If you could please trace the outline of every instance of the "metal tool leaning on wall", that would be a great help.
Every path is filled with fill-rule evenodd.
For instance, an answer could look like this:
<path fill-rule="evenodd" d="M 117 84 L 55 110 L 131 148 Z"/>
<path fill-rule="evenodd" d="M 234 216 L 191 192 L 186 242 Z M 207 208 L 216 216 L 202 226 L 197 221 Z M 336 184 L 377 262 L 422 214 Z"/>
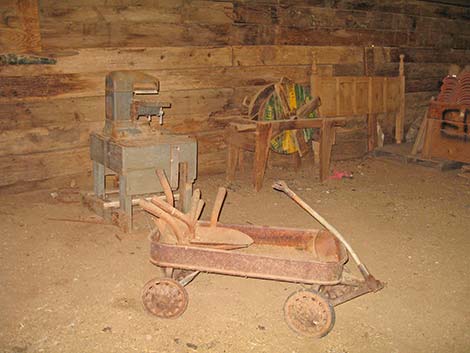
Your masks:
<path fill-rule="evenodd" d="M 170 108 L 171 104 L 160 102 L 155 99 L 159 92 L 160 84 L 158 79 L 142 72 L 122 71 L 109 72 L 106 78 L 105 108 L 106 112 L 105 126 L 101 132 L 93 132 L 90 136 L 90 155 L 93 162 L 93 171 L 94 193 L 84 196 L 85 203 L 97 213 L 118 225 L 126 231 L 132 230 L 132 206 L 138 203 L 137 197 L 164 191 L 164 187 L 155 176 L 155 169 L 164 169 L 169 177 L 168 187 L 173 190 L 180 189 L 180 206 L 187 207 L 192 193 L 192 185 L 196 177 L 197 167 L 197 141 L 193 138 L 169 133 L 162 128 L 164 108 Z M 106 188 L 105 181 L 107 174 L 116 174 L 119 179 L 119 194 L 118 211 L 108 208 L 110 193 Z M 158 117 L 158 124 L 152 119 Z"/>

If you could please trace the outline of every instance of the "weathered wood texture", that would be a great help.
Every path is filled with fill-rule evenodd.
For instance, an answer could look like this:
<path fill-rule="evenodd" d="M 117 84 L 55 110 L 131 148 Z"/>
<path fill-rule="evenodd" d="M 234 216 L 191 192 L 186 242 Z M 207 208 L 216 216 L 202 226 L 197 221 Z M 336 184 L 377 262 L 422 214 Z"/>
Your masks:
<path fill-rule="evenodd" d="M 405 54 L 406 94 L 406 126 L 423 112 L 430 97 L 437 92 L 440 79 L 446 74 L 449 64 L 468 64 L 470 56 L 470 9 L 465 7 L 415 1 L 389 0 L 358 1 L 282 0 L 243 1 L 179 0 L 3 0 L 0 5 L 0 54 L 15 53 L 35 54 L 57 60 L 53 65 L 0 65 L 0 190 L 25 190 L 29 188 L 50 186 L 90 172 L 87 147 L 89 131 L 100 128 L 104 118 L 104 75 L 110 70 L 143 70 L 161 78 L 162 100 L 172 101 L 173 106 L 165 115 L 166 125 L 171 131 L 194 134 L 199 140 L 200 173 L 224 171 L 226 153 L 222 131 L 210 123 L 209 116 L 233 113 L 242 110 L 241 102 L 244 96 L 256 92 L 261 86 L 287 76 L 298 82 L 308 83 L 312 54 L 316 54 L 319 75 L 360 76 L 365 75 L 364 47 L 374 45 L 366 56 L 371 58 L 370 75 L 397 75 L 399 53 Z M 366 150 L 366 131 L 362 119 L 360 124 L 354 124 L 338 131 L 332 159 L 361 156 Z M 385 117 L 378 116 L 387 137 L 393 135 L 393 122 Z"/>
<path fill-rule="evenodd" d="M 3 0 L 0 4 L 0 51 L 8 51 L 17 53 L 34 52 L 39 52 L 42 48 L 39 21 L 39 12 L 37 0 Z"/>

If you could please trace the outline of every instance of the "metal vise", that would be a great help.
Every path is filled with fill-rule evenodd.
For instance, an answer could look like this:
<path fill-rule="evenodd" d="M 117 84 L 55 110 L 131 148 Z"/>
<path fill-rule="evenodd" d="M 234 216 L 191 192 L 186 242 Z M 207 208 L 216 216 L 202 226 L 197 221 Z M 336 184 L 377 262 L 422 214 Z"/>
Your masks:
<path fill-rule="evenodd" d="M 110 73 L 106 77 L 105 90 L 105 101 L 106 119 L 103 134 L 117 139 L 131 137 L 137 137 L 150 131 L 149 127 L 153 116 L 158 116 L 160 125 L 163 123 L 163 108 L 170 108 L 172 104 L 139 99 L 145 96 L 156 96 L 159 92 L 159 80 L 151 76 L 141 72 L 115 71 Z M 144 123 L 142 123 L 141 117 L 144 117 Z"/>

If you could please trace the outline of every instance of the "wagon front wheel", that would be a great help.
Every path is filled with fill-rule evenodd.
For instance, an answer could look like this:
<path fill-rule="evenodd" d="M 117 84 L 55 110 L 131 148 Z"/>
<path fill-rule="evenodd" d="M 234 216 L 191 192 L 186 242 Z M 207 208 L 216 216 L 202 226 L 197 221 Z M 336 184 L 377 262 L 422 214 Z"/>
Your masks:
<path fill-rule="evenodd" d="M 188 304 L 188 295 L 186 289 L 178 282 L 170 278 L 154 278 L 145 284 L 142 291 L 142 299 L 144 307 L 147 311 L 156 316 L 162 318 L 176 318 L 182 315 L 186 309 Z"/>
<path fill-rule="evenodd" d="M 320 338 L 326 336 L 333 328 L 335 321 L 335 314 L 334 309 L 325 298 L 315 291 L 300 290 L 291 294 L 287 299 L 284 305 L 284 313 L 285 319 L 290 328 L 297 333 L 314 338 Z"/>

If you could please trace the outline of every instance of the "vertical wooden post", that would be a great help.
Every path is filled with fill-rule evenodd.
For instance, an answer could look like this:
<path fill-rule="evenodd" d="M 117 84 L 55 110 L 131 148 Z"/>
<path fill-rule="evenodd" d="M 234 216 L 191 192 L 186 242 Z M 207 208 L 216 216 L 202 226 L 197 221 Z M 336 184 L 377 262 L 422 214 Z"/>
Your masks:
<path fill-rule="evenodd" d="M 403 142 L 404 132 L 405 108 L 405 86 L 404 63 L 404 56 L 402 53 L 400 56 L 399 72 L 400 80 L 400 107 L 396 117 L 395 136 L 396 143 L 399 144 Z"/>
<path fill-rule="evenodd" d="M 315 51 L 312 51 L 312 59 L 310 77 L 310 88 L 311 92 L 310 92 L 312 97 L 317 96 L 319 96 L 318 87 L 319 89 L 318 84 L 317 79 L 318 81 L 318 75 L 317 60 Z"/>
<path fill-rule="evenodd" d="M 352 100 L 353 108 L 352 106 L 353 114 L 356 115 L 357 115 L 357 81 L 356 77 L 353 78 L 353 83 Z"/>
<path fill-rule="evenodd" d="M 336 105 L 336 115 L 339 116 L 340 114 L 341 109 L 340 108 L 341 101 L 340 96 L 340 81 L 339 77 L 336 77 L 335 83 L 335 87 Z"/>
<path fill-rule="evenodd" d="M 372 77 L 375 73 L 375 62 L 374 47 L 365 47 L 364 50 L 364 72 L 366 76 L 369 76 L 368 83 L 368 112 L 367 116 L 368 134 L 368 151 L 371 152 L 377 145 L 377 115 L 376 111 L 373 106 L 373 90 L 372 92 L 373 84 Z"/>
<path fill-rule="evenodd" d="M 377 145 L 377 114 L 373 108 L 373 90 L 372 77 L 369 77 L 368 82 L 368 112 L 367 116 L 368 134 L 368 151 L 370 152 L 374 150 Z"/>

